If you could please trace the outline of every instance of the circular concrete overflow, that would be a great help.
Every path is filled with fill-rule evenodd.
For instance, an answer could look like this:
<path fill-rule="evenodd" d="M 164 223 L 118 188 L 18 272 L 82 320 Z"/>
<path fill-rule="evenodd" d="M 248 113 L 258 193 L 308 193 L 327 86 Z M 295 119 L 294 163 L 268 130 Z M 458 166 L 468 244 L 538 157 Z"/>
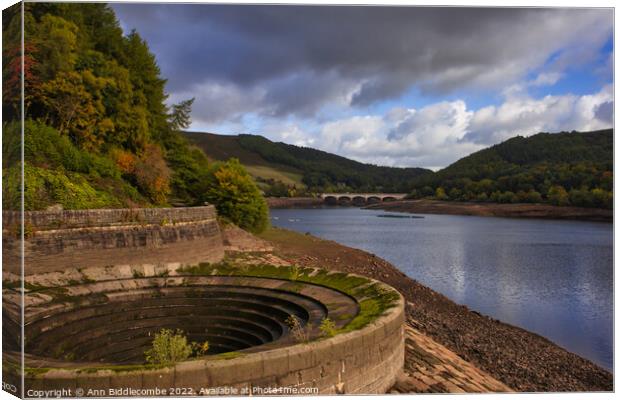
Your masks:
<path fill-rule="evenodd" d="M 84 293 L 71 298 L 54 297 L 53 292 L 58 293 L 58 288 L 52 289 L 51 301 L 46 308 L 28 318 L 26 329 L 29 333 L 26 348 L 28 354 L 64 362 L 125 364 L 144 363 L 144 352 L 150 348 L 154 334 L 164 328 L 183 331 L 191 342 L 209 342 L 209 354 L 218 354 L 263 346 L 267 344 L 278 345 L 293 342 L 286 319 L 292 315 L 298 318 L 302 326 L 309 325 L 317 328 L 328 315 L 341 328 L 358 314 L 359 306 L 354 299 L 336 290 L 314 285 L 263 278 L 209 277 L 190 277 L 146 278 L 87 284 L 69 287 L 74 292 L 78 291 Z M 53 304 L 55 300 L 69 300 L 69 307 Z M 319 332 L 313 329 L 312 333 L 315 338 Z M 47 291 L 43 290 L 38 293 L 44 295 Z"/>
<path fill-rule="evenodd" d="M 44 276 L 37 277 L 39 283 L 27 285 L 25 323 L 26 388 L 105 387 L 119 386 L 143 389 L 167 387 L 189 387 L 197 393 L 203 387 L 315 387 L 321 393 L 381 393 L 390 388 L 404 363 L 404 302 L 398 292 L 383 283 L 350 274 L 328 272 L 324 270 L 303 269 L 291 275 L 289 267 L 251 267 L 251 271 L 235 268 L 197 267 L 188 272 L 176 267 L 153 268 L 136 270 L 127 266 L 112 266 L 97 275 L 87 270 L 48 279 Z M 190 342 L 210 342 L 207 355 L 172 365 L 160 366 L 146 364 L 144 354 L 151 346 L 155 334 L 164 328 L 183 331 Z M 302 342 L 291 330 L 287 320 L 291 315 L 297 318 L 307 336 Z M 319 327 L 326 318 L 335 324 L 335 336 L 326 335 Z M 6 323 L 12 319 L 11 305 L 7 304 L 4 311 Z M 5 342 L 10 357 L 19 349 Z"/>

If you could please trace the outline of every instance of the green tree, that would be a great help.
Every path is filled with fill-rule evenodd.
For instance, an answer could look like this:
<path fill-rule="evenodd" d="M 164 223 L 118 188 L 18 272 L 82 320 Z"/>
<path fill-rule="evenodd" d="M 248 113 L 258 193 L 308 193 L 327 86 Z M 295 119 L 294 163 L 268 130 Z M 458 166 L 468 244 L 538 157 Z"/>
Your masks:
<path fill-rule="evenodd" d="M 498 198 L 497 201 L 501 203 L 515 203 L 519 200 L 516 194 L 510 191 L 506 191 L 506 192 L 501 193 Z"/>
<path fill-rule="evenodd" d="M 612 192 L 607 191 L 599 188 L 594 188 L 591 192 L 592 199 L 594 206 L 602 208 L 612 208 L 613 204 L 613 197 Z"/>
<path fill-rule="evenodd" d="M 547 194 L 548 201 L 552 204 L 560 206 L 564 206 L 569 204 L 569 195 L 563 187 L 558 185 L 553 185 L 555 186 L 551 186 Z"/>
<path fill-rule="evenodd" d="M 191 113 L 192 105 L 195 99 L 194 97 L 190 99 L 186 100 L 172 106 L 172 111 L 169 117 L 170 128 L 173 130 L 180 130 L 188 128 L 191 122 Z"/>
<path fill-rule="evenodd" d="M 462 194 L 461 190 L 457 188 L 452 188 L 449 192 L 449 198 L 453 200 L 461 200 Z"/>
<path fill-rule="evenodd" d="M 53 126 L 57 127 L 60 133 L 69 135 L 73 140 L 87 150 L 96 150 L 100 147 L 109 131 L 114 130 L 114 125 L 111 119 L 106 116 L 102 98 L 101 92 L 108 82 L 106 79 L 95 77 L 88 69 L 80 72 L 74 71 L 59 73 L 56 78 L 47 82 L 42 85 L 42 102 L 48 108 L 47 119 Z"/>
<path fill-rule="evenodd" d="M 78 56 L 77 52 L 78 48 L 77 44 L 78 28 L 75 24 L 60 17 L 50 14 L 44 14 L 38 23 L 26 26 L 26 36 L 34 45 L 36 49 L 34 56 L 38 61 L 36 68 L 36 75 L 43 81 L 54 79 L 58 73 L 72 71 Z"/>
<path fill-rule="evenodd" d="M 215 204 L 219 214 L 227 218 L 242 228 L 255 232 L 262 232 L 268 225 L 268 207 L 257 186 L 250 176 L 237 159 L 232 159 L 224 163 L 216 164 L 212 176 L 212 180 L 205 199 Z"/>
<path fill-rule="evenodd" d="M 580 189 L 573 189 L 569 192 L 569 196 L 570 204 L 574 206 L 581 207 L 593 207 L 594 203 L 591 192 L 586 188 Z"/>
<path fill-rule="evenodd" d="M 447 200 L 448 198 L 448 197 L 443 187 L 438 187 L 435 192 L 435 198 L 438 200 Z"/>

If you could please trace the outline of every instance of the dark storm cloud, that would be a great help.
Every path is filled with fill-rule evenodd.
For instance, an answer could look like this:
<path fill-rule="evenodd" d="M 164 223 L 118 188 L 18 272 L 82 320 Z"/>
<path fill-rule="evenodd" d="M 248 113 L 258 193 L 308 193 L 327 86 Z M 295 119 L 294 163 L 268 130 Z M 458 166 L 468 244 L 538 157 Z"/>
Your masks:
<path fill-rule="evenodd" d="M 136 28 L 147 40 L 157 55 L 164 74 L 169 80 L 168 91 L 189 94 L 197 84 L 235 85 L 239 90 L 253 91 L 253 102 L 262 101 L 262 108 L 272 114 L 311 113 L 332 100 L 362 106 L 399 95 L 415 84 L 424 92 L 445 93 L 464 87 L 491 88 L 522 78 L 525 74 L 547 62 L 551 54 L 561 52 L 563 62 L 569 62 L 572 54 L 581 54 L 576 49 L 598 44 L 611 34 L 613 13 L 608 10 L 517 9 L 364 7 L 254 6 L 179 4 L 113 4 L 114 8 L 126 29 Z"/>
<path fill-rule="evenodd" d="M 613 124 L 613 117 L 614 101 L 609 101 L 604 103 L 603 103 L 598 106 L 595 111 L 595 117 L 601 121 L 609 123 L 610 125 Z"/>

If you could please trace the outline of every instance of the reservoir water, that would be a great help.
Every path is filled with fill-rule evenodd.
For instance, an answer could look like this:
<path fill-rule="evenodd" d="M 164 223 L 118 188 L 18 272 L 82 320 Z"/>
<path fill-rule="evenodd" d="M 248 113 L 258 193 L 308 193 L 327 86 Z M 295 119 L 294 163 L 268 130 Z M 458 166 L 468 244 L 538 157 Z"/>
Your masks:
<path fill-rule="evenodd" d="M 391 262 L 410 277 L 460 303 L 484 314 L 539 334 L 611 371 L 613 367 L 613 224 L 604 223 L 443 215 L 426 215 L 422 218 L 383 218 L 378 215 L 408 215 L 375 210 L 336 207 L 316 209 L 271 209 L 272 225 L 336 241 L 344 245 L 368 251 Z"/>

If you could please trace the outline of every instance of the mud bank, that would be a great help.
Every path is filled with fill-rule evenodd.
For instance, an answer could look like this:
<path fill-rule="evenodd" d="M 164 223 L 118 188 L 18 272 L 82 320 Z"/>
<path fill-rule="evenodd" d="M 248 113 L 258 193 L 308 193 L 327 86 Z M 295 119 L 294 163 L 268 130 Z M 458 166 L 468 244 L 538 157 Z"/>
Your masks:
<path fill-rule="evenodd" d="M 266 199 L 269 208 L 318 208 L 324 206 L 324 200 L 320 198 L 308 197 L 300 197 L 282 198 L 270 197 Z"/>
<path fill-rule="evenodd" d="M 378 209 L 389 211 L 416 213 L 462 215 L 487 216 L 517 218 L 533 218 L 579 220 L 609 222 L 613 222 L 613 211 L 606 209 L 571 207 L 561 207 L 544 204 L 509 204 L 453 202 L 429 200 L 403 200 L 366 206 L 369 209 Z"/>

